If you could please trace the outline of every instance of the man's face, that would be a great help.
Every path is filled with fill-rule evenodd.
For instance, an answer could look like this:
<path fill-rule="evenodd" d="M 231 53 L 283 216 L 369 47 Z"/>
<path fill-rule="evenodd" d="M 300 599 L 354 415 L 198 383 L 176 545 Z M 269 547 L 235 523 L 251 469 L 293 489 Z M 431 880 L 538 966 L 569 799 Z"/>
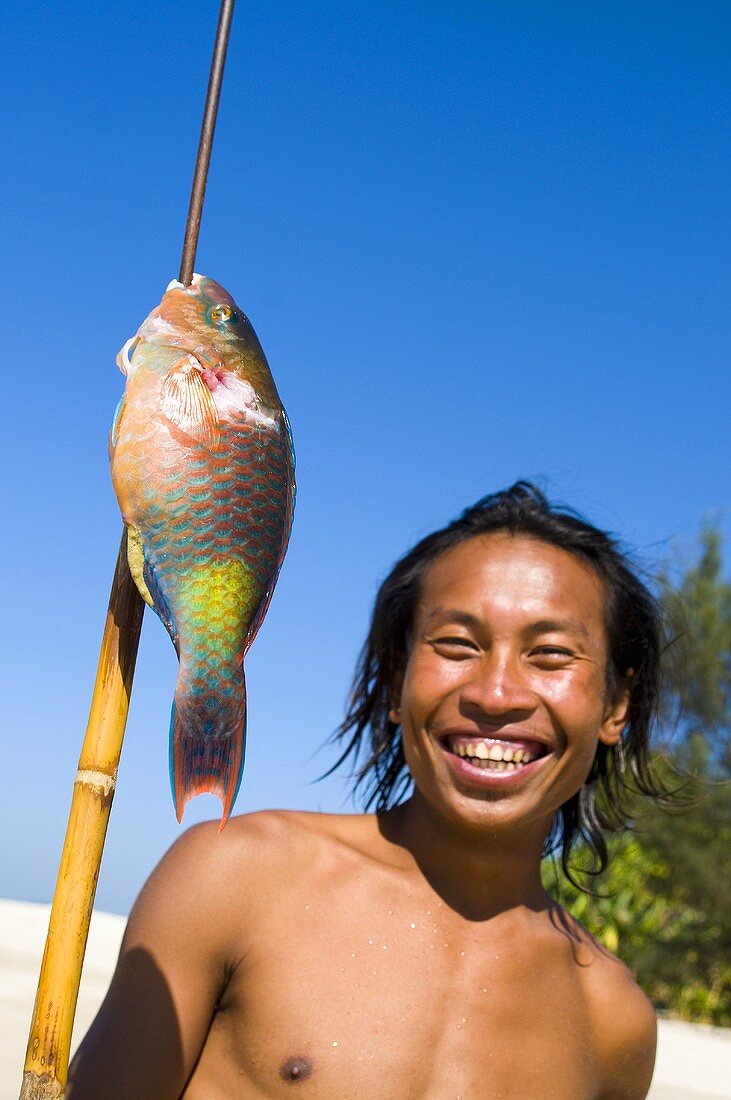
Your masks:
<path fill-rule="evenodd" d="M 548 828 L 556 810 L 579 790 L 588 774 L 599 742 L 616 744 L 624 724 L 626 696 L 614 701 L 607 696 L 607 640 L 604 622 L 604 589 L 594 570 L 566 551 L 539 540 L 501 532 L 469 539 L 441 555 L 426 573 L 412 631 L 412 642 L 399 697 L 390 716 L 401 724 L 406 759 L 417 788 L 434 808 L 455 822 L 481 827 L 507 827 L 535 821 Z"/>

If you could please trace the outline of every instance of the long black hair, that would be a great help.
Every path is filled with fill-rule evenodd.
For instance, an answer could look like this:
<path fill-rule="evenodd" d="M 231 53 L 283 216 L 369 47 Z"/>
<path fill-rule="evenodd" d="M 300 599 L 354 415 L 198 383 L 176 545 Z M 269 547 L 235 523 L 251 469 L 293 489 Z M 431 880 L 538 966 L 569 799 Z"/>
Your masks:
<path fill-rule="evenodd" d="M 412 784 L 404 755 L 400 726 L 389 720 L 394 688 L 408 658 L 410 632 L 425 573 L 439 556 L 465 539 L 501 531 L 526 536 L 557 546 L 594 567 L 605 589 L 605 624 L 608 638 L 607 687 L 610 699 L 622 690 L 630 691 L 626 723 L 618 746 L 598 745 L 591 770 L 581 789 L 558 809 L 546 842 L 544 855 L 560 850 L 564 872 L 575 882 L 568 861 L 575 844 L 582 841 L 594 858 L 593 874 L 605 869 L 608 854 L 603 832 L 621 830 L 630 822 L 630 798 L 637 793 L 664 800 L 670 796 L 653 764 L 649 738 L 659 705 L 661 652 L 665 641 L 661 607 L 613 536 L 591 525 L 569 508 L 552 506 L 542 492 L 530 482 L 520 480 L 506 490 L 483 497 L 445 527 L 426 536 L 393 567 L 378 591 L 368 636 L 358 659 L 346 716 L 333 738 L 345 746 L 335 768 L 351 757 L 365 808 L 383 812 L 399 802 Z"/>

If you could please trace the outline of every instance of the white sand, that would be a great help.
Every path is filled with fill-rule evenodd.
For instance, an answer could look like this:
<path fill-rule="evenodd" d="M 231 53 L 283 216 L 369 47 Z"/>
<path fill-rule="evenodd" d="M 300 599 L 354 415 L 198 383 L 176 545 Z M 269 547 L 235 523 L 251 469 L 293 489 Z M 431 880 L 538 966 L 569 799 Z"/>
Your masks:
<path fill-rule="evenodd" d="M 49 906 L 0 899 L 0 1100 L 17 1100 L 37 979 L 47 926 Z M 718 1029 L 672 1021 L 661 1021 L 657 1066 L 649 1100 L 731 1100 L 731 1029 Z M 92 921 L 82 980 L 74 1032 L 74 1047 L 85 1031 L 101 1003 L 115 964 L 124 927 L 124 918 L 95 911 Z"/>
<path fill-rule="evenodd" d="M 28 1035 L 38 976 L 48 924 L 50 906 L 0 899 L 0 1100 L 18 1100 Z M 74 1049 L 90 1024 L 106 992 L 116 961 L 125 924 L 123 917 L 95 911 L 92 918 L 75 1022 L 73 1041 Z"/>

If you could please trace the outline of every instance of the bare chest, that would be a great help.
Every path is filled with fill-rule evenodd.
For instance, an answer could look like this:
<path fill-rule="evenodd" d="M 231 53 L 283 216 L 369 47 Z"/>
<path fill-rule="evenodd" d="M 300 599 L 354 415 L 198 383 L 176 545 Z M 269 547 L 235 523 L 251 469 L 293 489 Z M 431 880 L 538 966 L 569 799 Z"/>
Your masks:
<path fill-rule="evenodd" d="M 516 933 L 486 935 L 476 928 L 455 928 L 440 910 L 391 909 L 363 924 L 356 914 L 316 912 L 306 908 L 295 921 L 282 924 L 265 935 L 242 963 L 213 1021 L 201 1059 L 185 1100 L 265 1097 L 342 1100 L 491 1100 L 539 1096 L 546 1100 L 591 1100 L 597 1093 L 591 1040 L 577 978 L 567 963 L 545 957 Z"/>

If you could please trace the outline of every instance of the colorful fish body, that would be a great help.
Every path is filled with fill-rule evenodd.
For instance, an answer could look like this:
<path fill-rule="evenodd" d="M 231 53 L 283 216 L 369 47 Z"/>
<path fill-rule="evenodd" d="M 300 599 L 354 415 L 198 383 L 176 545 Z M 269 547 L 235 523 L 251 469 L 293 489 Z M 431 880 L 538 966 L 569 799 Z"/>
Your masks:
<path fill-rule="evenodd" d="M 168 628 L 180 662 L 170 727 L 171 785 L 179 822 L 188 799 L 207 791 L 219 795 L 223 805 L 221 828 L 229 817 L 243 771 L 246 718 L 246 697 L 243 661 L 266 612 L 289 540 L 295 496 L 293 445 L 287 419 L 256 332 L 228 293 L 212 279 L 194 275 L 191 287 L 172 281 L 161 301 L 116 358 L 128 381 L 113 422 L 110 443 L 112 478 L 126 528 L 129 566 L 140 593 Z"/>

